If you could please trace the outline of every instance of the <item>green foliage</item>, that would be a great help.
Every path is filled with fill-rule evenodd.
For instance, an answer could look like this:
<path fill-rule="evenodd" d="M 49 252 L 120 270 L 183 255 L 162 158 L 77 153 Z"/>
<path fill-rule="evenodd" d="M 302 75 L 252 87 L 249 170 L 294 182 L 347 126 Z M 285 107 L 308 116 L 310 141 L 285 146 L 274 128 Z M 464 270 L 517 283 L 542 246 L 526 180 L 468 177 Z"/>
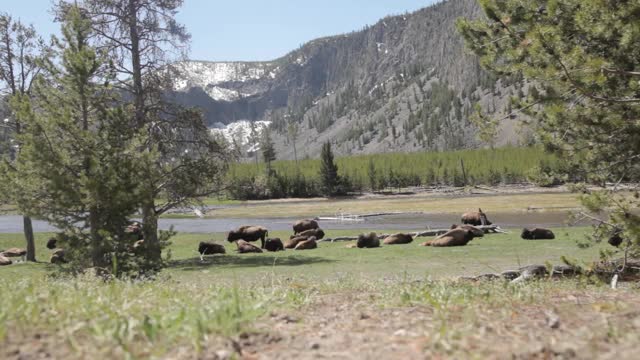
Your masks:
<path fill-rule="evenodd" d="M 560 168 L 569 176 L 574 176 L 577 170 L 584 172 L 589 181 L 601 184 L 640 180 L 640 121 L 640 46 L 640 4 L 636 1 L 612 1 L 584 0 L 551 1 L 481 0 L 481 4 L 487 18 L 474 21 L 460 20 L 457 25 L 469 48 L 480 57 L 484 67 L 499 75 L 521 75 L 533 85 L 530 97 L 521 99 L 516 104 L 520 110 L 537 121 L 540 138 L 548 149 L 557 152 L 565 164 Z M 623 231 L 626 240 L 625 255 L 640 248 L 640 218 L 631 215 L 632 209 L 640 208 L 640 200 L 618 192 L 615 185 L 602 191 L 588 192 L 583 201 L 594 213 L 609 212 L 609 220 L 600 222 L 611 232 Z M 555 182 L 542 168 L 542 182 Z"/>
<path fill-rule="evenodd" d="M 334 156 L 331 148 L 331 144 L 328 142 L 323 144 L 321 155 L 321 162 L 319 175 L 320 177 L 320 183 L 322 194 L 325 196 L 332 196 L 340 193 L 340 178 L 338 174 L 338 167 L 334 161 Z"/>
<path fill-rule="evenodd" d="M 345 191 L 357 191 L 353 184 L 361 184 L 360 188 L 375 191 L 389 187 L 432 186 L 440 185 L 459 186 L 464 185 L 460 161 L 464 161 L 468 185 L 483 184 L 517 183 L 530 181 L 535 170 L 534 164 L 543 164 L 545 170 L 550 173 L 559 172 L 558 159 L 538 147 L 525 148 L 513 147 L 455 151 L 448 152 L 391 153 L 344 157 L 335 159 Z M 274 161 L 273 168 L 280 178 L 286 179 L 287 186 L 296 186 L 306 191 L 284 191 L 287 197 L 302 194 L 309 196 L 318 196 L 322 194 L 318 176 L 321 166 L 321 161 L 317 159 L 299 160 L 299 168 L 294 161 Z M 230 196 L 235 199 L 247 199 L 256 198 L 250 195 L 251 184 L 258 178 L 261 170 L 250 164 L 236 164 L 231 167 L 228 180 L 231 186 Z M 351 185 L 350 189 L 344 184 L 345 178 Z M 238 191 L 241 187 L 244 191 Z M 264 195 L 257 198 L 265 198 Z"/>

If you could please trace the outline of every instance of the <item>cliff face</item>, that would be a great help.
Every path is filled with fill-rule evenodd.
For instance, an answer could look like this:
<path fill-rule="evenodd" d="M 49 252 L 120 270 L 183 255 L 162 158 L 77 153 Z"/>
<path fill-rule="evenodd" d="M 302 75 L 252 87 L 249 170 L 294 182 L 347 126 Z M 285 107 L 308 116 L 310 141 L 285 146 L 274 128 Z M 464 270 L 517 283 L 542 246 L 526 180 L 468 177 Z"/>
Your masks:
<path fill-rule="evenodd" d="M 477 102 L 493 113 L 505 112 L 508 105 L 507 98 L 523 87 L 517 79 L 493 79 L 480 69 L 477 59 L 465 52 L 462 40 L 455 30 L 455 20 L 460 17 L 474 18 L 481 16 L 481 10 L 474 0 L 449 0 L 410 14 L 388 17 L 374 25 L 353 33 L 314 40 L 281 58 L 268 62 L 235 62 L 219 63 L 192 61 L 180 64 L 180 74 L 175 83 L 175 96 L 181 103 L 202 107 L 209 125 L 219 127 L 241 120 L 270 121 L 279 158 L 293 158 L 292 135 L 286 130 L 293 124 L 297 125 L 296 143 L 299 156 L 318 156 L 322 142 L 332 141 L 338 154 L 350 154 L 395 151 L 444 150 L 480 146 L 468 118 Z M 519 141 L 512 126 L 507 124 L 498 138 L 497 144 Z"/>

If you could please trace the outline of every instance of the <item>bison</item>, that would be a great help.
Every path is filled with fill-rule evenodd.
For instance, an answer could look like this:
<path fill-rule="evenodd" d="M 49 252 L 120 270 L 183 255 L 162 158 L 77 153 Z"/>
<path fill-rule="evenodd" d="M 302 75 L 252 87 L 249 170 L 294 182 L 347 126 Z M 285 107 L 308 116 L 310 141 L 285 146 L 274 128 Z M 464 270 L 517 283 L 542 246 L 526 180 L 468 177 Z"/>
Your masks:
<path fill-rule="evenodd" d="M 262 249 L 246 241 L 241 239 L 236 241 L 237 249 L 238 253 L 263 253 Z"/>
<path fill-rule="evenodd" d="M 484 231 L 472 225 L 467 224 L 463 225 L 461 225 L 453 224 L 450 229 L 454 229 L 459 228 L 471 231 L 473 233 L 474 237 L 483 237 L 485 233 L 484 232 Z"/>
<path fill-rule="evenodd" d="M 303 237 L 297 236 L 286 241 L 284 245 L 284 248 L 289 249 L 294 249 L 297 245 L 299 243 L 308 239 L 307 237 Z"/>
<path fill-rule="evenodd" d="M 297 234 L 307 230 L 315 229 L 319 228 L 319 226 L 316 220 L 306 219 L 304 220 L 300 220 L 296 222 L 293 226 L 294 235 L 295 234 Z"/>
<path fill-rule="evenodd" d="M 66 263 L 68 262 L 66 258 L 65 257 L 65 251 L 62 249 L 56 249 L 53 253 L 51 257 L 50 262 L 53 264 L 61 264 Z"/>
<path fill-rule="evenodd" d="M 372 232 L 368 234 L 360 234 L 358 237 L 356 245 L 359 248 L 375 248 L 380 246 L 380 241 L 376 233 Z"/>
<path fill-rule="evenodd" d="M 388 245 L 404 244 L 408 244 L 412 242 L 413 238 L 409 235 L 407 234 L 399 233 L 397 234 L 389 235 L 384 239 L 383 244 Z"/>
<path fill-rule="evenodd" d="M 227 241 L 232 242 L 238 240 L 244 240 L 250 242 L 257 241 L 259 238 L 261 241 L 261 248 L 264 248 L 265 244 L 265 240 L 268 235 L 268 229 L 261 226 L 242 226 L 235 230 L 229 231 Z"/>
<path fill-rule="evenodd" d="M 478 209 L 478 212 L 472 212 L 464 213 L 461 218 L 461 222 L 464 224 L 467 224 L 475 226 L 484 225 L 490 225 L 492 224 L 488 219 L 485 213 L 480 209 Z"/>
<path fill-rule="evenodd" d="M 316 249 L 317 245 L 316 238 L 312 236 L 306 240 L 300 242 L 295 246 L 294 250 L 305 250 Z"/>
<path fill-rule="evenodd" d="M 12 260 L 7 257 L 3 256 L 0 252 L 0 266 L 5 266 L 10 265 L 12 264 Z"/>
<path fill-rule="evenodd" d="M 292 235 L 289 239 L 296 237 L 304 237 L 308 238 L 314 236 L 312 237 L 316 237 L 316 239 L 320 239 L 324 238 L 325 234 L 323 230 L 319 228 L 315 228 L 317 229 L 312 229 L 306 230 L 297 234 Z"/>
<path fill-rule="evenodd" d="M 555 235 L 551 230 L 542 228 L 524 228 L 521 234 L 521 238 L 527 240 L 546 240 L 555 239 Z"/>
<path fill-rule="evenodd" d="M 3 256 L 8 258 L 13 257 L 21 257 L 25 256 L 27 252 L 25 249 L 17 248 L 9 248 L 11 249 L 4 250 L 0 255 L 4 255 Z"/>
<path fill-rule="evenodd" d="M 444 247 L 455 246 L 465 246 L 470 241 L 474 238 L 473 232 L 469 230 L 458 228 L 450 230 L 446 233 L 439 236 L 422 244 L 424 246 Z"/>
<path fill-rule="evenodd" d="M 212 242 L 200 242 L 198 248 L 198 252 L 202 255 L 224 254 L 226 253 L 226 249 L 223 245 Z"/>
<path fill-rule="evenodd" d="M 267 251 L 273 252 L 282 251 L 284 250 L 284 246 L 280 238 L 267 238 L 266 241 L 265 247 Z"/>
<path fill-rule="evenodd" d="M 46 247 L 51 250 L 55 249 L 57 247 L 57 243 L 58 239 L 54 237 L 51 237 L 47 242 Z"/>
<path fill-rule="evenodd" d="M 619 247 L 622 243 L 624 240 L 621 235 L 622 235 L 622 231 L 618 230 L 617 230 L 609 237 L 608 242 L 609 244 L 615 247 Z"/>

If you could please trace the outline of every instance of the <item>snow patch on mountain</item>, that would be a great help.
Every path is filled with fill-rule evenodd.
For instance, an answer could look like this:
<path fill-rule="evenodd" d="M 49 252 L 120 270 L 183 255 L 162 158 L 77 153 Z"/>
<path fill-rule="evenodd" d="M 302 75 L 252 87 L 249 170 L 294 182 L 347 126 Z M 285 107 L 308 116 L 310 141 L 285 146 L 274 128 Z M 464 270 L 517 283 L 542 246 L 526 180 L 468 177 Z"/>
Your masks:
<path fill-rule="evenodd" d="M 239 94 L 236 90 L 230 89 L 224 86 L 225 83 L 234 82 L 244 82 L 261 79 L 266 77 L 275 78 L 280 68 L 273 69 L 273 63 L 224 62 L 185 61 L 175 65 L 175 71 L 179 74 L 175 77 L 174 84 L 174 91 L 187 91 L 192 88 L 203 88 L 211 98 L 217 101 L 231 101 L 236 100 L 242 96 L 250 96 L 255 94 Z"/>
<path fill-rule="evenodd" d="M 233 146 L 242 148 L 249 152 L 259 151 L 260 149 L 259 141 L 265 128 L 267 128 L 271 123 L 271 121 L 255 121 L 255 122 L 243 120 L 231 123 L 227 125 L 217 123 L 214 128 L 210 129 L 211 133 L 215 135 L 220 135 Z M 252 125 L 253 124 L 254 129 L 252 132 Z"/>

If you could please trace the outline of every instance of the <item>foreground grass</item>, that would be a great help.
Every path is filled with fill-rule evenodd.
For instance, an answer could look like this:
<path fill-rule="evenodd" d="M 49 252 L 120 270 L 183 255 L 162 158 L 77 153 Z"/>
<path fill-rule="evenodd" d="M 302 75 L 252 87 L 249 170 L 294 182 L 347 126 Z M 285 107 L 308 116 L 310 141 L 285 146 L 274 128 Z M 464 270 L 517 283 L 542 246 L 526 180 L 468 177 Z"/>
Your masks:
<path fill-rule="evenodd" d="M 364 358 L 379 353 L 394 356 L 393 349 L 407 345 L 407 338 L 414 336 L 420 347 L 405 349 L 424 355 L 462 357 L 504 356 L 510 352 L 529 348 L 541 336 L 560 336 L 560 332 L 550 333 L 544 319 L 545 309 L 552 309 L 567 324 L 578 324 L 581 332 L 586 325 L 585 341 L 593 341 L 591 355 L 601 352 L 606 343 L 633 347 L 636 343 L 627 323 L 619 319 L 640 303 L 637 289 L 622 290 L 611 297 L 605 285 L 591 284 L 576 280 L 534 282 L 522 287 L 501 282 L 473 283 L 433 280 L 405 275 L 375 280 L 349 275 L 339 276 L 335 279 L 316 280 L 303 276 L 293 281 L 268 274 L 260 279 L 194 279 L 188 282 L 165 278 L 150 282 L 101 282 L 91 278 L 55 279 L 39 276 L 22 278 L 0 277 L 0 354 L 4 358 L 27 357 L 46 353 L 55 358 L 145 358 L 153 357 L 194 358 L 198 354 L 212 354 L 222 349 L 245 355 L 253 353 L 291 358 L 309 357 L 308 342 L 321 341 L 329 353 L 333 351 L 355 358 Z M 585 311 L 607 325 L 601 328 L 585 324 Z M 327 331 L 339 326 L 341 331 L 330 334 L 318 332 L 321 327 Z M 342 338 L 351 338 L 354 344 L 343 349 Z M 243 343 L 252 334 L 260 334 L 259 340 Z M 566 337 L 566 341 L 578 348 L 577 340 Z M 362 319 L 373 318 L 369 324 L 362 324 Z M 361 335 L 370 341 L 359 341 Z"/>

